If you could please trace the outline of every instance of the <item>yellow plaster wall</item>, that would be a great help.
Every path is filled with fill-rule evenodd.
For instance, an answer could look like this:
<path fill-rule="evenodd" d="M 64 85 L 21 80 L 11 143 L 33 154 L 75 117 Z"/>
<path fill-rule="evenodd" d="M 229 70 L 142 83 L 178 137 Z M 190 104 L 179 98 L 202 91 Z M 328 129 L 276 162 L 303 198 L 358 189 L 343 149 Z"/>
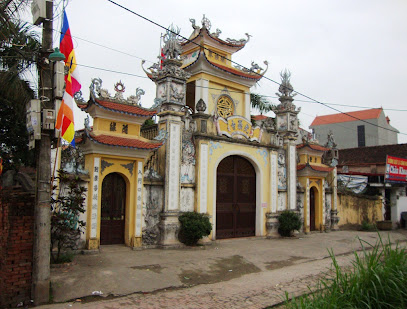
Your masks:
<path fill-rule="evenodd" d="M 98 118 L 94 118 L 93 129 L 93 130 L 96 135 L 105 133 L 106 134 L 114 136 L 128 137 L 131 136 L 140 136 L 140 125 L 136 124 L 130 124 L 130 123 L 114 121 L 102 118 L 96 117 Z M 110 131 L 110 123 L 112 122 L 116 122 L 116 131 Z M 128 134 L 122 133 L 122 129 L 125 124 L 129 125 L 128 126 Z"/>
<path fill-rule="evenodd" d="M 343 226 L 361 225 L 363 221 L 367 221 L 369 223 L 374 223 L 377 221 L 381 221 L 383 216 L 382 213 L 382 202 L 381 198 L 373 199 L 349 195 L 338 193 L 338 215 L 340 219 L 338 225 Z"/>
<path fill-rule="evenodd" d="M 125 220 L 125 228 L 124 235 L 125 245 L 130 246 L 135 246 L 135 236 L 134 232 L 135 228 L 135 218 L 137 191 L 138 187 L 137 180 L 137 165 L 139 161 L 144 162 L 143 158 L 131 158 L 116 156 L 109 156 L 97 154 L 89 154 L 85 156 L 85 168 L 91 172 L 91 177 L 89 186 L 90 191 L 94 186 L 94 179 L 92 176 L 92 172 L 94 169 L 94 158 L 99 157 L 101 161 L 103 160 L 114 164 L 107 167 L 102 171 L 101 165 L 100 167 L 98 185 L 98 205 L 97 228 L 97 240 L 90 241 L 91 230 L 90 226 L 92 210 L 92 196 L 93 192 L 88 192 L 87 219 L 88 224 L 86 230 L 86 237 L 88 244 L 88 249 L 98 249 L 100 242 L 100 231 L 101 209 L 102 185 L 104 178 L 111 173 L 118 173 L 123 177 L 126 183 L 126 197 Z M 131 174 L 129 170 L 122 165 L 133 163 L 133 173 Z M 140 185 L 142 189 L 143 184 Z"/>
<path fill-rule="evenodd" d="M 208 59 L 212 62 L 225 66 L 227 66 L 231 67 L 231 61 L 230 63 L 231 58 L 231 54 L 220 50 L 211 46 L 205 45 L 204 45 L 207 49 L 205 50 L 205 54 L 207 58 Z"/>
<path fill-rule="evenodd" d="M 228 95 L 232 98 L 235 103 L 234 115 L 244 116 L 245 112 L 245 93 L 249 93 L 250 89 L 247 87 L 234 82 L 210 75 L 206 73 L 200 73 L 191 77 L 187 82 L 191 82 L 200 79 L 204 79 L 209 80 L 208 93 L 208 102 L 207 102 L 208 113 L 212 115 L 216 109 L 216 102 L 214 102 L 213 96 L 215 97 L 215 101 L 220 95 L 225 88 L 229 91 Z"/>
<path fill-rule="evenodd" d="M 211 221 L 213 224 L 213 212 L 216 195 L 215 181 L 217 174 L 217 166 L 225 157 L 232 155 L 237 155 L 249 160 L 256 171 L 256 192 L 260 192 L 260 194 L 256 193 L 256 208 L 260 208 L 260 215 L 262 218 L 262 224 L 260 228 L 261 235 L 265 235 L 266 231 L 265 222 L 266 222 L 265 213 L 271 211 L 270 190 L 270 181 L 271 177 L 270 172 L 270 151 L 253 147 L 242 145 L 238 145 L 229 143 L 208 141 L 200 141 L 198 145 L 199 149 L 197 152 L 200 156 L 201 154 L 200 148 L 202 144 L 208 144 L 208 163 L 207 204 L 207 212 L 211 217 Z M 197 158 L 196 171 L 197 179 L 195 199 L 196 211 L 200 212 L 200 207 L 201 207 L 199 198 L 200 194 L 200 181 L 202 177 L 200 174 L 200 157 Z M 260 182 L 260 189 L 258 185 L 257 177 L 261 177 Z M 268 207 L 262 208 L 262 203 L 266 203 Z M 212 240 L 212 232 L 210 236 Z M 256 227 L 256 233 L 258 231 Z"/>
<path fill-rule="evenodd" d="M 300 160 L 299 164 L 305 164 L 308 162 L 310 162 L 312 164 L 319 165 L 323 165 L 322 162 L 322 158 L 323 157 L 314 155 L 306 154 L 300 154 Z"/>

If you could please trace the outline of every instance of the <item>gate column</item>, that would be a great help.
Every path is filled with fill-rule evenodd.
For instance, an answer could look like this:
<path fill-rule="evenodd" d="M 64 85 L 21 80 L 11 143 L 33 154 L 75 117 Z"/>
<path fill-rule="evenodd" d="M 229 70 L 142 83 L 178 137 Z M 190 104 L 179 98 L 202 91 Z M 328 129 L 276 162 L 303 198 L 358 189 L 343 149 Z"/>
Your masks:
<path fill-rule="evenodd" d="M 165 162 L 165 169 L 164 173 L 165 177 L 164 200 L 164 210 L 161 216 L 160 228 L 161 234 L 160 245 L 164 247 L 180 246 L 178 239 L 180 202 L 180 173 L 182 150 L 181 152 L 183 124 L 182 117 L 185 113 L 184 109 L 186 104 L 185 96 L 186 92 L 186 80 L 191 76 L 181 68 L 182 63 L 181 56 L 181 46 L 180 46 L 176 29 L 173 28 L 167 32 L 164 38 L 165 45 L 163 51 L 165 56 L 162 60 L 162 68 L 158 69 L 155 77 L 156 87 L 156 102 L 159 103 L 159 129 L 165 131 L 167 135 L 167 142 L 165 146 L 161 148 L 159 152 L 160 162 Z"/>

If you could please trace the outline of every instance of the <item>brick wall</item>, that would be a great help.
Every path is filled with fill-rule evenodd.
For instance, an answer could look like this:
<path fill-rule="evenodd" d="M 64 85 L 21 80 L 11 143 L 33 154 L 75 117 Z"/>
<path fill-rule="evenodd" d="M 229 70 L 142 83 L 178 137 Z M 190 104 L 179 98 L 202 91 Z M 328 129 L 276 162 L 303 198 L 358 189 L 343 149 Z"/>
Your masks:
<path fill-rule="evenodd" d="M 23 192 L 20 188 L 13 188 L 0 190 L 0 292 L 0 307 L 9 306 L 15 307 L 20 303 L 29 304 L 31 297 L 32 271 L 33 251 L 34 229 L 34 207 L 35 199 L 32 193 Z"/>

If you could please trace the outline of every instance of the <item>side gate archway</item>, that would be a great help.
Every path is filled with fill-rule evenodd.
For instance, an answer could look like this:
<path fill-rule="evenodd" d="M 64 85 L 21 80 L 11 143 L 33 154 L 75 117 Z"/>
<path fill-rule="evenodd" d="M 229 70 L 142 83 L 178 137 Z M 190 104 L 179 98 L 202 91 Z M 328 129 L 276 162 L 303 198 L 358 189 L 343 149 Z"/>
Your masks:
<path fill-rule="evenodd" d="M 256 173 L 252 164 L 246 159 L 240 156 L 232 155 L 223 159 L 219 164 L 217 168 L 216 205 L 216 239 L 251 236 L 255 236 L 256 232 Z"/>
<path fill-rule="evenodd" d="M 124 178 L 118 173 L 111 173 L 106 176 L 103 181 L 102 186 L 101 211 L 100 245 L 119 244 L 124 244 L 125 224 L 126 198 L 126 183 Z"/>

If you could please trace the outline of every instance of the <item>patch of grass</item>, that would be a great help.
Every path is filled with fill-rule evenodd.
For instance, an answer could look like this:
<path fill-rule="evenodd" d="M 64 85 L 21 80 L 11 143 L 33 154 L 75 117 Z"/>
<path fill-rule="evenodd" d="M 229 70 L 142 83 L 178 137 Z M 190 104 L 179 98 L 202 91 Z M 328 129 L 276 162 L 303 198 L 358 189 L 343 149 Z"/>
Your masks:
<path fill-rule="evenodd" d="M 310 308 L 407 308 L 407 253 L 405 248 L 400 248 L 397 244 L 394 249 L 391 247 L 390 238 L 386 244 L 380 237 L 376 244 L 372 245 L 365 241 L 359 239 L 363 249 L 361 256 L 354 252 L 355 259 L 350 271 L 345 270 L 339 266 L 337 261 L 332 251 L 330 253 L 334 267 L 334 275 L 326 278 L 320 281 L 314 290 L 310 289 L 310 294 L 290 300 L 287 292 L 285 306 L 290 309 L 299 308 L 303 309 Z M 367 251 L 365 246 L 372 247 L 372 250 Z"/>

